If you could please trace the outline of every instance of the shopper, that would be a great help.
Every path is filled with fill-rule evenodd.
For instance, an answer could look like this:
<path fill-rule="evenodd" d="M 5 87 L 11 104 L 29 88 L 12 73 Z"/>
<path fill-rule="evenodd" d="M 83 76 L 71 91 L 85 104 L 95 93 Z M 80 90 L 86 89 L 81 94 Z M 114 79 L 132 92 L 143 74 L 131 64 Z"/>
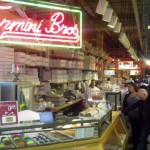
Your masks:
<path fill-rule="evenodd" d="M 124 113 L 125 118 L 127 121 L 128 119 L 131 125 L 132 131 L 131 140 L 132 138 L 132 144 L 134 145 L 132 149 L 135 150 L 137 149 L 139 136 L 140 133 L 139 130 L 140 132 L 139 127 L 140 129 L 139 124 L 138 109 L 138 108 L 135 109 L 129 112 Z M 126 85 L 128 85 L 128 89 L 129 93 L 125 95 L 123 102 L 123 109 L 125 109 L 129 107 L 139 101 L 139 97 L 137 95 L 137 86 L 134 84 L 136 83 L 130 82 Z"/>
<path fill-rule="evenodd" d="M 138 106 L 139 114 L 138 112 L 139 116 L 140 122 L 142 126 L 140 135 L 139 140 L 139 149 L 137 150 L 147 150 L 147 139 L 150 133 L 150 96 L 149 96 L 147 91 L 144 89 L 139 89 L 137 95 L 138 93 L 138 95 L 140 99 L 139 101 L 126 109 L 121 110 L 125 113 L 134 110 L 132 109 L 136 109 Z"/>
<path fill-rule="evenodd" d="M 94 102 L 92 98 L 92 95 L 96 93 L 96 92 L 100 92 L 100 90 L 97 86 L 96 88 L 96 81 L 93 79 L 92 78 L 90 86 L 86 89 L 85 90 L 85 100 L 86 98 L 85 103 L 85 107 L 87 108 L 92 106 Z"/>

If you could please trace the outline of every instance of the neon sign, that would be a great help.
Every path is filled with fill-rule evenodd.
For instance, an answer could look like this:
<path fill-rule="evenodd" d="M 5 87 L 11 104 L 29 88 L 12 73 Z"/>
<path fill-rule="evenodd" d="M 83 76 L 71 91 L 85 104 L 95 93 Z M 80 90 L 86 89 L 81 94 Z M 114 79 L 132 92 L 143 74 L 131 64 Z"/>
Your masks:
<path fill-rule="evenodd" d="M 55 10 L 54 6 L 52 6 L 51 11 L 47 10 L 49 14 L 50 14 L 48 19 L 41 19 L 35 20 L 31 18 L 25 19 L 22 18 L 14 20 L 9 18 L 9 20 L 6 15 L 4 18 L 0 19 L 0 42 L 2 43 L 21 44 L 36 45 L 43 46 L 73 48 L 81 48 L 82 44 L 82 14 L 80 10 L 76 10 L 72 9 L 64 10 L 60 7 L 59 11 Z M 4 7 L 0 5 L 0 10 Z M 73 18 L 77 18 L 76 20 Z"/>

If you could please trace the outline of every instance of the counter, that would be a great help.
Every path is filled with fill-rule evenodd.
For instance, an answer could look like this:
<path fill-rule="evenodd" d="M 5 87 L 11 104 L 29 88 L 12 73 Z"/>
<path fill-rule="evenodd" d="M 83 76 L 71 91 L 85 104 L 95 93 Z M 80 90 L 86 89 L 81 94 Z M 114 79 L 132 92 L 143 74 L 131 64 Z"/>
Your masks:
<path fill-rule="evenodd" d="M 126 129 L 122 121 L 121 116 L 119 111 L 114 111 L 116 112 L 112 112 L 112 121 L 107 128 L 102 134 L 100 137 L 100 138 L 84 140 L 78 140 L 70 142 L 66 142 L 54 144 L 41 146 L 32 147 L 24 148 L 24 150 L 26 149 L 31 150 L 35 150 L 36 147 L 36 150 L 73 150 L 102 150 L 106 149 L 110 147 L 115 150 L 116 150 L 116 148 L 123 150 L 125 150 L 125 148 L 127 141 L 128 137 Z M 23 150 L 23 148 L 19 149 L 22 150 Z"/>

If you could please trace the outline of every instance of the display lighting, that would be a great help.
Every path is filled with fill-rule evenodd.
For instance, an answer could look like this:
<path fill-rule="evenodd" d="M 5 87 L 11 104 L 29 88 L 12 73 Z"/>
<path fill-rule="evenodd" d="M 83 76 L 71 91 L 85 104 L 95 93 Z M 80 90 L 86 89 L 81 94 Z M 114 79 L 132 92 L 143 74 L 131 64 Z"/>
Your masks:
<path fill-rule="evenodd" d="M 107 7 L 105 12 L 102 18 L 102 20 L 106 22 L 110 22 L 112 17 L 113 11 L 113 9 Z"/>
<path fill-rule="evenodd" d="M 118 39 L 121 43 L 125 40 L 126 36 L 126 34 L 122 31 L 119 35 Z"/>
<path fill-rule="evenodd" d="M 0 9 L 2 9 L 7 10 L 12 8 L 12 6 L 1 6 L 0 4 Z"/>
<path fill-rule="evenodd" d="M 108 1 L 104 0 L 99 0 L 98 4 L 95 11 L 97 14 L 105 15 L 104 14 L 108 5 Z"/>
<path fill-rule="evenodd" d="M 148 25 L 148 29 L 150 29 L 150 25 Z"/>
<path fill-rule="evenodd" d="M 82 11 L 69 8 L 65 9 L 61 7 L 57 5 L 56 7 L 48 5 L 48 6 L 44 4 L 32 3 L 24 2 L 29 4 L 32 6 L 42 6 L 46 8 L 51 8 L 50 10 L 48 9 L 51 15 L 50 14 L 49 24 L 46 22 L 45 24 L 45 20 L 41 20 L 37 21 L 29 18 L 30 19 L 24 19 L 20 18 L 20 20 L 18 19 L 19 20 L 8 19 L 4 17 L 0 22 L 0 28 L 4 29 L 0 31 L 0 43 L 19 44 L 27 45 L 48 46 L 54 47 L 75 48 L 81 48 L 82 44 Z M 74 16 L 79 19 L 75 23 L 74 19 L 67 24 L 68 23 L 67 19 L 68 16 L 73 17 L 72 15 L 76 15 Z M 16 2 L 23 4 L 25 3 L 21 1 L 14 2 L 18 3 Z M 11 0 L 9 1 L 13 2 L 15 1 Z"/>
<path fill-rule="evenodd" d="M 119 35 L 118 39 L 126 49 L 129 49 L 130 47 L 130 43 L 128 38 L 126 34 L 125 32 L 124 34 L 123 30 Z"/>
<path fill-rule="evenodd" d="M 121 29 L 121 22 L 117 22 L 113 31 L 117 33 L 120 33 Z"/>
<path fill-rule="evenodd" d="M 111 19 L 107 26 L 111 28 L 114 28 L 118 20 L 118 17 L 115 15 L 114 14 L 111 18 Z"/>

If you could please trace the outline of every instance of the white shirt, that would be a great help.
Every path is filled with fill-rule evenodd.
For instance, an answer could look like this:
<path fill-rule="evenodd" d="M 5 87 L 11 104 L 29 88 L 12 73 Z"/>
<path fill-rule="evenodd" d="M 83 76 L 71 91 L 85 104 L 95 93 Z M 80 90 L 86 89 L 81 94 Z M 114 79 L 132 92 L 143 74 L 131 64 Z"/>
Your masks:
<path fill-rule="evenodd" d="M 95 86 L 94 88 L 88 87 L 85 91 L 85 100 L 86 98 L 85 106 L 88 107 L 92 105 L 93 103 L 92 97 L 92 93 L 96 92 L 100 92 L 100 89 L 99 88 Z"/>

